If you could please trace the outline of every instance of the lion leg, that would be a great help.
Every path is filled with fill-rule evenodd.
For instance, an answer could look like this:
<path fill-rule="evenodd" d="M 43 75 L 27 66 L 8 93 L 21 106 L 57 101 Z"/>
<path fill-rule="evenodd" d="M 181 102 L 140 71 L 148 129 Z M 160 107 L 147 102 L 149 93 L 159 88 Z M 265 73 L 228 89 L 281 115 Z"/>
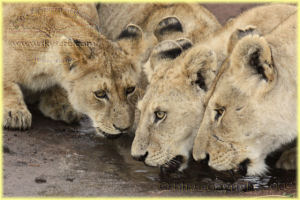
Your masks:
<path fill-rule="evenodd" d="M 295 147 L 292 148 L 287 150 L 283 152 L 281 156 L 277 162 L 276 165 L 277 168 L 279 168 L 287 170 L 295 170 L 297 165 L 296 156 L 297 152 L 297 148 Z"/>
<path fill-rule="evenodd" d="M 39 109 L 43 114 L 43 115 L 52 119 L 55 120 L 63 121 L 67 123 L 72 123 L 79 122 L 83 115 L 74 110 L 68 100 L 67 93 L 64 89 L 58 86 L 56 86 L 48 90 L 41 95 L 39 105 L 38 104 Z"/>
<path fill-rule="evenodd" d="M 4 81 L 3 96 L 4 94 L 4 104 L 3 123 L 3 127 L 9 129 L 14 129 L 25 130 L 31 127 L 32 120 L 32 116 L 27 107 L 24 101 L 23 94 L 18 84 L 8 81 Z"/>

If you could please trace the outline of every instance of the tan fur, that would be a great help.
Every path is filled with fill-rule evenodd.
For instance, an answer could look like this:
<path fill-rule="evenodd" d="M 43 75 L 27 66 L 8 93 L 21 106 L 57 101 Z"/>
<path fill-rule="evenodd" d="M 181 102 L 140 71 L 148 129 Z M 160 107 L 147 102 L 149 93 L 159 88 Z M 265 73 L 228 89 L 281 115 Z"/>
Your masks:
<path fill-rule="evenodd" d="M 99 31 L 100 29 L 100 22 L 98 14 L 96 7 L 97 6 L 93 3 L 77 3 L 75 4 L 78 10 L 81 15 L 81 17 L 85 19 L 88 23 Z"/>
<path fill-rule="evenodd" d="M 68 98 L 67 93 L 64 89 L 58 86 L 54 86 L 47 90 L 43 91 L 39 98 L 39 109 L 45 116 L 49 117 L 54 120 L 60 120 L 68 123 L 77 122 L 81 119 L 82 115 L 74 110 L 70 103 L 69 102 Z"/>
<path fill-rule="evenodd" d="M 184 162 L 180 169 L 184 168 L 192 150 L 193 142 L 198 130 L 211 90 L 208 90 L 214 85 L 213 81 L 222 64 L 228 56 L 228 49 L 232 48 L 238 42 L 231 36 L 239 29 L 246 29 L 253 26 L 262 34 L 270 32 L 295 12 L 297 7 L 288 5 L 266 5 L 249 10 L 230 22 L 223 28 L 206 41 L 201 42 L 173 61 L 164 61 L 153 66 L 150 61 L 144 66 L 153 74 L 149 76 L 150 82 L 144 97 L 138 104 L 141 113 L 141 117 L 131 151 L 132 155 L 136 157 L 143 155 L 148 152 L 145 163 L 152 166 L 160 166 L 167 162 L 175 156 L 180 155 L 184 156 Z M 167 117 L 159 124 L 154 123 L 154 112 L 158 109 L 167 113 Z M 201 88 L 195 83 L 197 80 L 197 73 L 201 74 L 207 88 Z M 230 43 L 230 48 L 227 47 Z"/>
<path fill-rule="evenodd" d="M 154 46 L 163 40 L 176 39 L 189 36 L 192 31 L 198 30 L 197 37 L 204 39 L 216 31 L 221 27 L 215 16 L 211 14 L 208 10 L 198 4 L 176 3 L 145 3 L 141 4 L 133 3 L 121 3 L 123 4 L 113 3 L 109 4 L 105 3 L 100 3 L 98 9 L 100 24 L 100 31 L 108 38 L 118 42 L 119 46 L 131 57 L 134 63 L 142 69 L 140 84 L 140 87 L 145 89 L 148 84 L 148 80 L 146 76 L 150 73 L 144 66 L 147 62 Z M 167 17 L 174 17 L 178 19 L 182 26 L 183 32 L 170 31 L 158 36 L 155 32 L 160 22 Z M 122 31 L 130 25 L 136 26 L 139 30 L 139 36 L 135 38 L 123 39 L 118 39 L 118 37 Z M 135 122 L 138 123 L 138 111 L 135 113 L 137 114 Z"/>
<path fill-rule="evenodd" d="M 151 50 L 157 43 L 167 39 L 176 39 L 180 37 L 187 37 L 192 31 L 199 30 L 197 36 L 202 38 L 206 38 L 221 27 L 219 23 L 213 15 L 205 8 L 198 4 L 176 3 L 172 4 L 158 3 L 152 3 L 136 4 L 132 3 L 122 4 L 117 4 L 100 4 L 100 8 L 98 10 L 101 27 L 101 31 L 104 35 L 113 40 L 117 40 L 117 38 L 124 28 L 129 24 L 134 24 L 141 28 L 142 34 L 142 38 L 137 41 L 128 40 L 128 41 L 119 41 L 121 47 L 130 54 L 135 55 L 135 62 L 141 67 L 145 64 L 149 57 Z M 176 17 L 181 23 L 184 32 L 167 32 L 160 36 L 155 35 L 155 31 L 159 24 L 165 17 Z"/>
<path fill-rule="evenodd" d="M 294 14 L 270 33 L 264 36 L 252 35 L 247 36 L 238 41 L 227 61 L 222 67 L 224 70 L 220 72 L 219 78 L 215 80 L 216 86 L 212 88 L 213 91 L 208 103 L 202 122 L 195 141 L 193 155 L 196 160 L 205 158 L 205 152 L 210 155 L 209 165 L 218 170 L 222 170 L 237 169 L 240 163 L 249 158 L 250 162 L 248 169 L 248 175 L 256 175 L 263 174 L 267 169 L 264 160 L 269 153 L 279 148 L 284 144 L 289 143 L 297 137 L 297 122 L 296 118 L 297 114 L 297 42 L 297 33 L 296 29 L 297 23 L 297 14 Z M 289 155 L 294 155 L 291 159 L 286 159 L 276 166 L 289 169 L 295 166 L 295 151 L 290 151 Z M 224 111 L 218 114 L 220 107 Z M 256 66 L 260 68 L 258 72 Z"/>
<path fill-rule="evenodd" d="M 203 31 L 204 37 L 208 34 L 212 33 L 217 30 L 220 26 L 218 22 L 214 16 L 205 8 L 198 4 L 175 3 L 171 4 L 159 3 L 150 3 L 138 4 L 134 3 L 110 4 L 104 4 L 106 3 L 100 5 L 100 7 L 98 10 L 101 27 L 101 32 L 110 39 L 115 40 L 125 26 L 130 23 L 135 24 L 141 27 L 146 37 L 150 36 L 154 37 L 154 31 L 156 27 L 161 20 L 166 17 L 173 16 L 177 17 L 182 23 L 183 28 L 185 36 L 187 35 L 197 27 Z"/>
<path fill-rule="evenodd" d="M 80 113 L 86 114 L 91 118 L 98 133 L 119 134 L 132 125 L 135 103 L 139 94 L 138 82 L 140 71 L 117 45 L 109 41 L 90 25 L 85 15 L 74 11 L 80 10 L 76 4 L 59 4 L 55 3 L 41 4 L 21 4 L 4 4 L 4 72 L 3 76 L 4 94 L 4 127 L 9 128 L 25 129 L 31 127 L 31 115 L 24 102 L 22 91 L 38 92 L 43 91 L 39 107 L 43 114 L 57 120 L 62 120 L 69 122 L 76 120 L 80 117 Z M 95 98 L 94 92 L 98 90 L 106 90 L 108 99 Z M 126 95 L 125 90 L 129 87 L 136 87 L 132 94 Z M 43 8 L 43 13 L 37 10 Z M 92 9 L 88 14 L 93 13 Z M 69 103 L 66 98 L 67 94 Z"/>

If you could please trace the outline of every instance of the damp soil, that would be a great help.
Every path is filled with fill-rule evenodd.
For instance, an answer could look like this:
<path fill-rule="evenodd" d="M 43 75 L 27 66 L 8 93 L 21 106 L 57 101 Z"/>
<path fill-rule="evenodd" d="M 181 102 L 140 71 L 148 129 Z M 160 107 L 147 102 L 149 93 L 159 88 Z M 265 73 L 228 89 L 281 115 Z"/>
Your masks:
<path fill-rule="evenodd" d="M 129 135 L 125 135 L 115 141 L 97 137 L 88 118 L 83 119 L 80 124 L 69 125 L 43 117 L 35 108 L 30 108 L 33 115 L 33 128 L 27 131 L 4 131 L 3 141 L 4 169 L 4 181 L 3 188 L 4 196 L 253 196 L 279 195 L 286 196 L 296 196 L 296 171 L 271 170 L 269 174 L 263 177 L 237 177 L 229 173 L 212 171 L 205 163 L 196 163 L 191 161 L 189 169 L 181 173 L 162 175 L 159 169 L 145 166 L 142 162 L 134 161 L 130 155 L 130 148 L 133 137 Z"/>
<path fill-rule="evenodd" d="M 30 108 L 33 115 L 33 125 L 31 129 L 23 132 L 3 130 L 3 196 L 10 196 L 266 196 L 271 197 L 276 196 L 296 197 L 296 172 L 271 169 L 269 173 L 262 177 L 246 177 L 213 171 L 204 163 L 196 163 L 191 161 L 189 169 L 181 173 L 162 175 L 159 169 L 145 166 L 142 162 L 134 161 L 130 155 L 130 148 L 133 137 L 129 135 L 125 135 L 115 141 L 97 137 L 88 118 L 83 119 L 79 124 L 69 125 L 43 117 L 34 106 Z M 241 12 L 257 5 L 258 4 L 204 4 L 219 20 L 223 25 L 229 18 L 237 16 Z M 269 158 L 270 166 L 274 164 L 280 153 L 276 153 Z"/>

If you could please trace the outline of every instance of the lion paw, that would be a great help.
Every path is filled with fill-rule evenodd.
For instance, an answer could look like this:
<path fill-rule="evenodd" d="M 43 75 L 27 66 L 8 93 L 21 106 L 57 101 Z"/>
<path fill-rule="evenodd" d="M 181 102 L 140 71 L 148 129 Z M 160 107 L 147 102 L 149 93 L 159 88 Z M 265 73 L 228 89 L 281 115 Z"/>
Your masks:
<path fill-rule="evenodd" d="M 5 108 L 4 106 L 4 114 L 3 123 L 3 127 L 7 129 L 12 129 L 25 130 L 30 128 L 31 126 L 32 120 L 32 116 L 30 112 L 29 112 L 27 108 L 15 109 L 17 108 Z"/>
<path fill-rule="evenodd" d="M 286 170 L 295 170 L 297 165 L 296 157 L 297 151 L 295 146 L 294 148 L 284 151 L 279 159 L 276 164 L 276 167 L 279 168 Z"/>
<path fill-rule="evenodd" d="M 52 118 L 50 119 L 56 120 L 63 121 L 70 124 L 79 122 L 83 115 L 74 110 L 70 104 L 66 104 L 60 105 L 61 104 L 55 105 L 53 105 L 45 104 L 41 102 L 39 105 L 39 108 L 42 113 L 46 116 Z"/>

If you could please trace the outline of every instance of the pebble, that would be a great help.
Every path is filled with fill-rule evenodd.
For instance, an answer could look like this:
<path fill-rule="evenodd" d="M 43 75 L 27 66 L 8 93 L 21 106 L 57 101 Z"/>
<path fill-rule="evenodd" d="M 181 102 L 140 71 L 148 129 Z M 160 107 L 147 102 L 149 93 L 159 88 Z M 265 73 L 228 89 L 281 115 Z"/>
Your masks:
<path fill-rule="evenodd" d="M 48 181 L 43 177 L 36 177 L 35 180 L 35 182 L 39 184 L 45 183 Z"/>

